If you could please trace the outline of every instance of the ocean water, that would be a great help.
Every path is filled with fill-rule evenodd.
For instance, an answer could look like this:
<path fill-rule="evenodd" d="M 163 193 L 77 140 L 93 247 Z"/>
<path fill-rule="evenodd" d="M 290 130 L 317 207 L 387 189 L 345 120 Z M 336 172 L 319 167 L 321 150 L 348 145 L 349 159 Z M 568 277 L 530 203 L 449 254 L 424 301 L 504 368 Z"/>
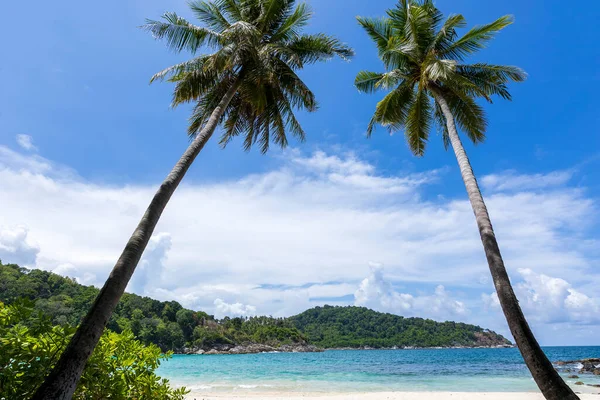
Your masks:
<path fill-rule="evenodd" d="M 426 391 L 495 392 L 533 392 L 537 389 L 517 349 L 425 349 L 421 350 L 368 350 L 328 351 L 321 353 L 275 353 L 244 355 L 177 355 L 161 365 L 157 373 L 177 386 L 184 386 L 195 392 L 343 392 Z M 600 358 L 600 347 L 548 347 L 543 349 L 552 361 L 588 358 Z M 581 374 L 579 380 L 591 384 L 600 384 L 600 377 Z M 568 382 L 573 385 L 576 380 L 565 377 L 574 372 L 561 371 Z"/>

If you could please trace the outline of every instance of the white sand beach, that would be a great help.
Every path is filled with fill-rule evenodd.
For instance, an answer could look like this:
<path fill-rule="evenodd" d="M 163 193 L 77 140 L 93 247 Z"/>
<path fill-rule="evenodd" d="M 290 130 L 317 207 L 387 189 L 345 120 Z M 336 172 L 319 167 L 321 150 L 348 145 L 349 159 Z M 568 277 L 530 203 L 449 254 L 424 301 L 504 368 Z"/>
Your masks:
<path fill-rule="evenodd" d="M 241 393 L 219 394 L 212 394 L 190 393 L 186 398 L 192 400 L 228 400 L 251 399 L 288 400 L 427 400 L 431 399 L 438 400 L 545 400 L 541 394 L 531 393 L 461 393 L 439 392 L 381 392 L 379 393 L 366 393 L 338 394 L 332 393 L 328 394 L 302 393 Z M 592 388 L 582 388 L 583 394 L 579 395 L 582 400 L 600 400 L 600 389 Z"/>

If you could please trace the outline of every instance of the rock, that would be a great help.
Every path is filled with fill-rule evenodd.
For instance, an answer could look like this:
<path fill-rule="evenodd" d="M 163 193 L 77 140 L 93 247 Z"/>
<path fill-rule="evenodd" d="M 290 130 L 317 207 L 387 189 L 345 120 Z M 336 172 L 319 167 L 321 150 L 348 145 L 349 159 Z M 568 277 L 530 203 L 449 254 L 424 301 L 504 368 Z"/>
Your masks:
<path fill-rule="evenodd" d="M 579 376 L 575 375 L 569 375 L 568 378 L 571 379 L 579 379 Z"/>
<path fill-rule="evenodd" d="M 584 385 L 584 383 L 580 381 L 576 382 L 575 381 L 575 385 Z"/>
<path fill-rule="evenodd" d="M 587 384 L 587 386 L 598 388 L 600 388 L 600 384 Z"/>
<path fill-rule="evenodd" d="M 298 343 L 292 344 L 282 345 L 278 347 L 262 344 L 250 343 L 241 345 L 222 344 L 211 347 L 199 348 L 184 348 L 177 352 L 179 354 L 202 354 L 209 355 L 240 354 L 252 354 L 272 352 L 291 352 L 295 353 L 304 352 L 322 352 L 324 350 L 312 345 Z"/>
<path fill-rule="evenodd" d="M 580 374 L 585 374 L 589 373 L 600 377 L 600 358 L 589 358 L 587 359 L 564 361 L 558 361 L 554 363 L 556 366 L 561 367 L 561 372 L 577 372 Z M 572 366 L 575 368 L 568 368 Z"/>

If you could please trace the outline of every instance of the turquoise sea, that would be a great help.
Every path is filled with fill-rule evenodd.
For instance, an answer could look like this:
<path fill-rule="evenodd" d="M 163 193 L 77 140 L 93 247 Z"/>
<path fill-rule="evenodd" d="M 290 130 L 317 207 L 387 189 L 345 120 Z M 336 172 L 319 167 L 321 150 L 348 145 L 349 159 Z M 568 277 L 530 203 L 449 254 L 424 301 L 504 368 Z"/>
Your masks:
<path fill-rule="evenodd" d="M 244 355 L 177 355 L 160 367 L 158 374 L 179 386 L 185 386 L 194 391 L 207 392 L 329 392 L 434 391 L 487 392 L 521 392 L 536 391 L 536 387 L 527 370 L 517 349 L 426 349 L 422 350 L 333 350 L 320 353 L 275 353 Z M 543 349 L 552 361 L 588 358 L 600 358 L 600 347 L 548 347 Z M 580 375 L 581 382 L 600 385 L 600 376 Z M 576 380 L 566 378 L 570 373 L 563 371 L 566 380 L 574 384 Z"/>

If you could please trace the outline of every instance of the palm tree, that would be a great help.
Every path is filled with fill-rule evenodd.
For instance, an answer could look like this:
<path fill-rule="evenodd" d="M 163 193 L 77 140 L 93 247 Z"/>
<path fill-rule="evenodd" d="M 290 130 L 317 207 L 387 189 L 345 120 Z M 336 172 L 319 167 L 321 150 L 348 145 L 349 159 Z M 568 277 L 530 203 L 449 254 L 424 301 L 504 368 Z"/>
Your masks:
<path fill-rule="evenodd" d="M 439 125 L 444 145 L 454 150 L 475 216 L 499 300 L 512 334 L 523 357 L 536 382 L 546 399 L 567 400 L 578 398 L 558 374 L 538 344 L 521 310 L 504 265 L 488 212 L 468 158 L 457 131 L 458 126 L 473 143 L 484 142 L 487 123 L 484 109 L 475 101 L 480 97 L 488 101 L 495 95 L 511 100 L 507 85 L 510 81 L 522 82 L 527 75 L 517 67 L 481 63 L 473 64 L 464 63 L 465 58 L 481 49 L 501 30 L 513 22 L 509 15 L 488 24 L 475 27 L 459 37 L 457 30 L 467 25 L 463 15 L 451 15 L 446 20 L 431 0 L 400 0 L 397 7 L 388 11 L 385 18 L 358 18 L 358 21 L 375 43 L 386 71 L 382 73 L 363 71 L 356 76 L 355 86 L 362 92 L 371 93 L 381 88 L 390 92 L 379 102 L 368 128 L 369 135 L 377 124 L 387 127 L 391 131 L 404 130 L 410 150 L 417 156 L 424 156 L 431 128 L 435 124 Z"/>
<path fill-rule="evenodd" d="M 56 365 L 37 392 L 33 399 L 71 399 L 84 367 L 125 289 L 137 265 L 158 221 L 170 198 L 199 153 L 221 123 L 225 129 L 220 143 L 224 146 L 235 136 L 245 135 L 244 146 L 248 151 L 257 141 L 263 154 L 271 143 L 284 147 L 288 144 L 286 133 L 290 132 L 302 141 L 306 136 L 294 114 L 294 109 L 317 110 L 317 103 L 314 95 L 295 72 L 305 66 L 337 56 L 347 60 L 353 56 L 353 50 L 332 37 L 322 34 L 301 34 L 302 28 L 310 21 L 311 11 L 306 4 L 295 5 L 295 0 L 217 0 L 190 2 L 191 10 L 203 25 L 196 26 L 174 13 L 166 13 L 161 21 L 147 21 L 143 28 L 153 34 L 155 38 L 165 40 L 170 48 L 178 52 L 185 50 L 196 56 L 190 60 L 166 69 L 153 77 L 152 81 L 166 79 L 176 83 L 173 99 L 173 106 L 188 102 L 195 102 L 189 129 L 193 141 L 158 190 L 91 308 Z M 206 47 L 215 50 L 209 54 L 195 55 Z"/>

